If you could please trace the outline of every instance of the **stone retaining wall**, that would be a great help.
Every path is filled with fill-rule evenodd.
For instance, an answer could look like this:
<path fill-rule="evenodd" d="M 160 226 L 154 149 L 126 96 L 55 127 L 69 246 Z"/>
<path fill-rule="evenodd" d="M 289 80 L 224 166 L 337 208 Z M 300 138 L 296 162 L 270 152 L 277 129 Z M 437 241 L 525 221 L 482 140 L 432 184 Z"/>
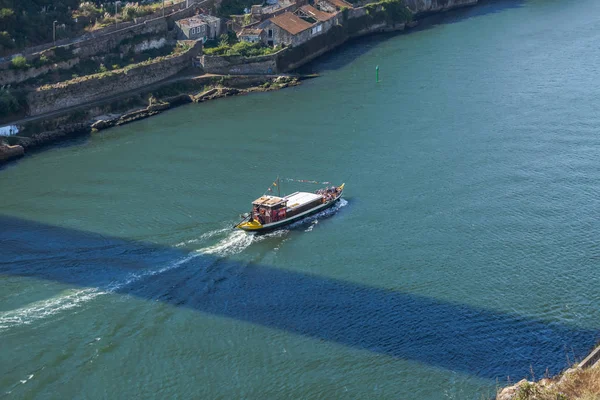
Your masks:
<path fill-rule="evenodd" d="M 29 79 L 34 78 L 54 70 L 63 70 L 72 68 L 79 63 L 80 58 L 76 57 L 59 63 L 46 65 L 36 68 L 30 68 L 23 70 L 8 69 L 1 72 L 0 75 L 0 85 L 17 84 L 25 81 Z"/>
<path fill-rule="evenodd" d="M 42 114 L 77 105 L 95 101 L 107 97 L 136 90 L 145 86 L 153 84 L 173 76 L 191 66 L 192 58 L 196 56 L 201 47 L 201 42 L 182 55 L 172 56 L 156 62 L 144 65 L 139 65 L 110 73 L 98 74 L 57 84 L 44 86 L 28 94 L 27 99 L 30 116 Z"/>
<path fill-rule="evenodd" d="M 232 56 L 220 56 L 204 55 L 199 58 L 201 66 L 205 72 L 210 73 L 228 75 L 243 75 L 266 74 L 271 74 L 278 73 L 277 59 L 287 50 L 283 49 L 276 53 L 268 55 L 254 57 Z"/>

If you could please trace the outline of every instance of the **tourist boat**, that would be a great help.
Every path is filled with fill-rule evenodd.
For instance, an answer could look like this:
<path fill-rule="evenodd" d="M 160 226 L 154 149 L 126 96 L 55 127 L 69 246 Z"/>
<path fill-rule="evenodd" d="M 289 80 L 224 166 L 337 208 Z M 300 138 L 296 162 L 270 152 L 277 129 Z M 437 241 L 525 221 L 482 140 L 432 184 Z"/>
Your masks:
<path fill-rule="evenodd" d="M 313 193 L 309 192 L 296 192 L 286 196 L 282 197 L 270 195 L 264 195 L 255 200 L 252 204 L 252 211 L 238 224 L 235 227 L 245 231 L 258 232 L 267 232 L 282 227 L 329 208 L 336 204 L 341 198 L 345 184 L 322 188 Z"/>

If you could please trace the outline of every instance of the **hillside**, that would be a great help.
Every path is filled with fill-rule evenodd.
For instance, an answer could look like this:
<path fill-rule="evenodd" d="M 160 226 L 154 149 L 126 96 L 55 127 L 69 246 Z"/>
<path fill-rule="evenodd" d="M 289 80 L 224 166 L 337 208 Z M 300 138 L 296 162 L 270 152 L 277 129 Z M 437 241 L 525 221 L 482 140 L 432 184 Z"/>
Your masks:
<path fill-rule="evenodd" d="M 71 16 L 72 10 L 77 9 L 79 0 L 0 0 L 0 54 L 6 52 L 11 49 L 24 47 L 48 42 L 52 40 L 53 21 L 57 21 L 60 28 L 58 33 L 61 37 L 74 33 L 77 25 Z"/>

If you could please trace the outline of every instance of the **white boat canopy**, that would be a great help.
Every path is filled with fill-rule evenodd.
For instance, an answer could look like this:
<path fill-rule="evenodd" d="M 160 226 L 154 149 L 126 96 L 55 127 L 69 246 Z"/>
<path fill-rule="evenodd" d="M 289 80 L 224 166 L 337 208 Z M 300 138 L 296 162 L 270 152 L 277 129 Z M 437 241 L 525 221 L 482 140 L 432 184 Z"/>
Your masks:
<path fill-rule="evenodd" d="M 294 208 L 322 199 L 322 196 L 314 193 L 306 192 L 297 192 L 292 194 L 285 197 L 288 203 L 288 208 Z"/>

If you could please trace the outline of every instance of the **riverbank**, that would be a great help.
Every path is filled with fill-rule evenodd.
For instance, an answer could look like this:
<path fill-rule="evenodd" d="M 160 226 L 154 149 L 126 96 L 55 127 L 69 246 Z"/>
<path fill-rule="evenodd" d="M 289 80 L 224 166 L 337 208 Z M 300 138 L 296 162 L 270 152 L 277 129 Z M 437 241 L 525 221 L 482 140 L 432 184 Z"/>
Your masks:
<path fill-rule="evenodd" d="M 505 0 L 444 14 L 405 34 L 376 35 L 352 41 L 305 67 L 321 75 L 294 88 L 177 107 L 150 118 L 85 136 L 21 159 L 0 171 L 2 226 L 3 358 L 16 361 L 0 365 L 1 390 L 16 398 L 117 398 L 126 397 L 235 398 L 472 399 L 494 398 L 498 385 L 513 384 L 526 377 L 555 376 L 587 355 L 599 337 L 597 222 L 595 202 L 600 186 L 595 127 L 600 125 L 598 89 L 594 68 L 600 54 L 589 50 L 600 38 L 597 25 L 600 3 L 589 0 L 515 3 Z M 290 178 L 347 182 L 347 202 L 339 210 L 275 235 L 251 237 L 229 229 L 278 175 Z M 311 190 L 312 186 L 291 183 L 282 191 Z M 380 84 L 375 84 L 375 66 L 380 65 Z"/>
<path fill-rule="evenodd" d="M 108 96 L 111 91 L 104 80 L 96 82 L 97 79 L 74 79 L 72 85 L 63 83 L 41 88 L 28 96 L 29 107 L 35 111 L 35 118 L 24 118 L 25 125 L 8 121 L 19 126 L 19 134 L 5 138 L 0 138 L 0 144 L 22 147 L 23 151 L 0 147 L 0 164 L 19 158 L 32 149 L 38 149 L 66 139 L 153 116 L 178 105 L 267 90 L 275 90 L 299 83 L 270 75 L 270 71 L 293 71 L 318 57 L 339 47 L 350 39 L 382 32 L 403 31 L 418 24 L 412 18 L 418 18 L 462 7 L 476 5 L 479 0 L 465 0 L 433 1 L 426 3 L 411 0 L 406 2 L 406 10 L 413 14 L 410 18 L 393 7 L 385 7 L 386 2 L 374 3 L 344 11 L 342 21 L 324 33 L 297 47 L 290 48 L 266 58 L 238 60 L 224 68 L 223 63 L 229 64 L 232 58 L 223 57 L 223 61 L 216 61 L 219 68 L 213 69 L 207 65 L 206 57 L 200 57 L 200 66 L 207 75 L 196 77 L 185 77 L 195 71 L 184 71 L 162 82 L 154 80 L 147 85 L 129 82 L 137 76 L 140 82 L 146 82 L 148 75 L 155 75 L 144 70 L 154 68 L 161 69 L 161 75 L 168 76 L 171 66 L 166 67 L 161 63 L 143 65 L 136 76 L 129 71 L 122 78 L 132 90 L 123 91 L 124 83 L 120 83 L 118 74 L 108 74 L 117 94 Z M 178 63 L 173 71 L 177 73 L 188 58 L 196 55 L 199 49 L 194 47 L 188 55 L 180 56 L 169 63 Z M 253 75 L 237 76 L 241 72 Z M 221 75 L 210 75 L 211 71 Z M 130 94 L 137 91 L 135 97 Z M 215 59 L 210 64 L 215 65 Z"/>
<path fill-rule="evenodd" d="M 600 399 L 600 346 L 598 346 L 580 363 L 569 369 L 557 376 L 552 378 L 546 377 L 538 381 L 530 381 L 523 379 L 514 385 L 506 387 L 498 391 L 496 400 L 595 400 Z"/>
<path fill-rule="evenodd" d="M 293 71 L 318 57 L 339 47 L 350 39 L 382 32 L 403 31 L 418 24 L 393 7 L 386 8 L 384 1 L 346 10 L 341 21 L 326 32 L 296 47 L 289 48 L 269 58 L 238 60 L 224 68 L 222 61 L 217 61 L 219 68 L 214 69 L 215 59 L 211 61 L 212 68 L 208 66 L 205 57 L 201 57 L 200 66 L 205 73 L 214 72 L 223 76 L 212 75 L 201 78 L 185 76 L 194 73 L 194 68 L 178 72 L 189 57 L 194 57 L 198 50 L 194 48 L 189 54 L 173 58 L 168 66 L 158 63 L 143 65 L 137 75 L 130 71 L 121 78 L 116 74 L 102 74 L 101 79 L 74 79 L 72 84 L 63 83 L 41 88 L 28 96 L 29 107 L 35 111 L 33 117 L 25 118 L 26 123 L 19 127 L 19 134 L 8 138 L 0 139 L 0 143 L 23 147 L 23 152 L 18 155 L 13 151 L 9 153 L 6 147 L 0 148 L 0 163 L 17 158 L 34 148 L 40 148 L 71 137 L 149 117 L 175 106 L 192 102 L 200 102 L 210 99 L 265 90 L 264 85 L 270 82 L 268 90 L 276 90 L 290 84 L 275 83 L 270 71 Z M 410 0 L 405 3 L 415 19 L 457 8 L 476 5 L 479 0 L 458 0 L 422 2 Z M 239 72 L 253 74 L 256 85 L 251 91 L 248 85 L 249 74 L 243 79 L 246 83 L 225 84 L 214 80 L 239 80 Z M 150 80 L 148 84 L 139 84 L 148 81 L 147 76 L 155 76 L 145 69 L 159 69 L 162 76 L 176 75 L 163 81 Z M 214 89 L 219 86 L 219 90 L 203 96 L 203 91 Z M 185 88 L 173 91 L 173 81 Z M 224 63 L 230 63 L 232 58 L 223 57 Z M 112 78 L 110 89 L 104 81 Z M 208 81 L 199 88 L 198 81 Z M 110 115 L 108 119 L 98 118 L 104 115 Z M 21 125 L 15 122 L 6 121 L 12 124 Z M 124 92 L 123 87 L 131 87 Z M 116 90 L 116 95 L 108 95 Z M 123 84 L 119 79 L 128 81 Z"/>
<path fill-rule="evenodd" d="M 311 79 L 314 75 L 295 76 L 288 75 L 233 76 L 203 75 L 180 80 L 163 86 L 153 91 L 124 96 L 105 104 L 90 106 L 87 110 L 76 109 L 53 117 L 36 120 L 23 124 L 16 135 L 0 138 L 0 159 L 0 164 L 20 158 L 30 151 L 37 150 L 50 145 L 79 136 L 90 134 L 112 127 L 122 125 L 157 115 L 172 108 L 191 103 L 200 103 L 221 98 L 278 90 L 299 85 L 303 79 Z"/>

